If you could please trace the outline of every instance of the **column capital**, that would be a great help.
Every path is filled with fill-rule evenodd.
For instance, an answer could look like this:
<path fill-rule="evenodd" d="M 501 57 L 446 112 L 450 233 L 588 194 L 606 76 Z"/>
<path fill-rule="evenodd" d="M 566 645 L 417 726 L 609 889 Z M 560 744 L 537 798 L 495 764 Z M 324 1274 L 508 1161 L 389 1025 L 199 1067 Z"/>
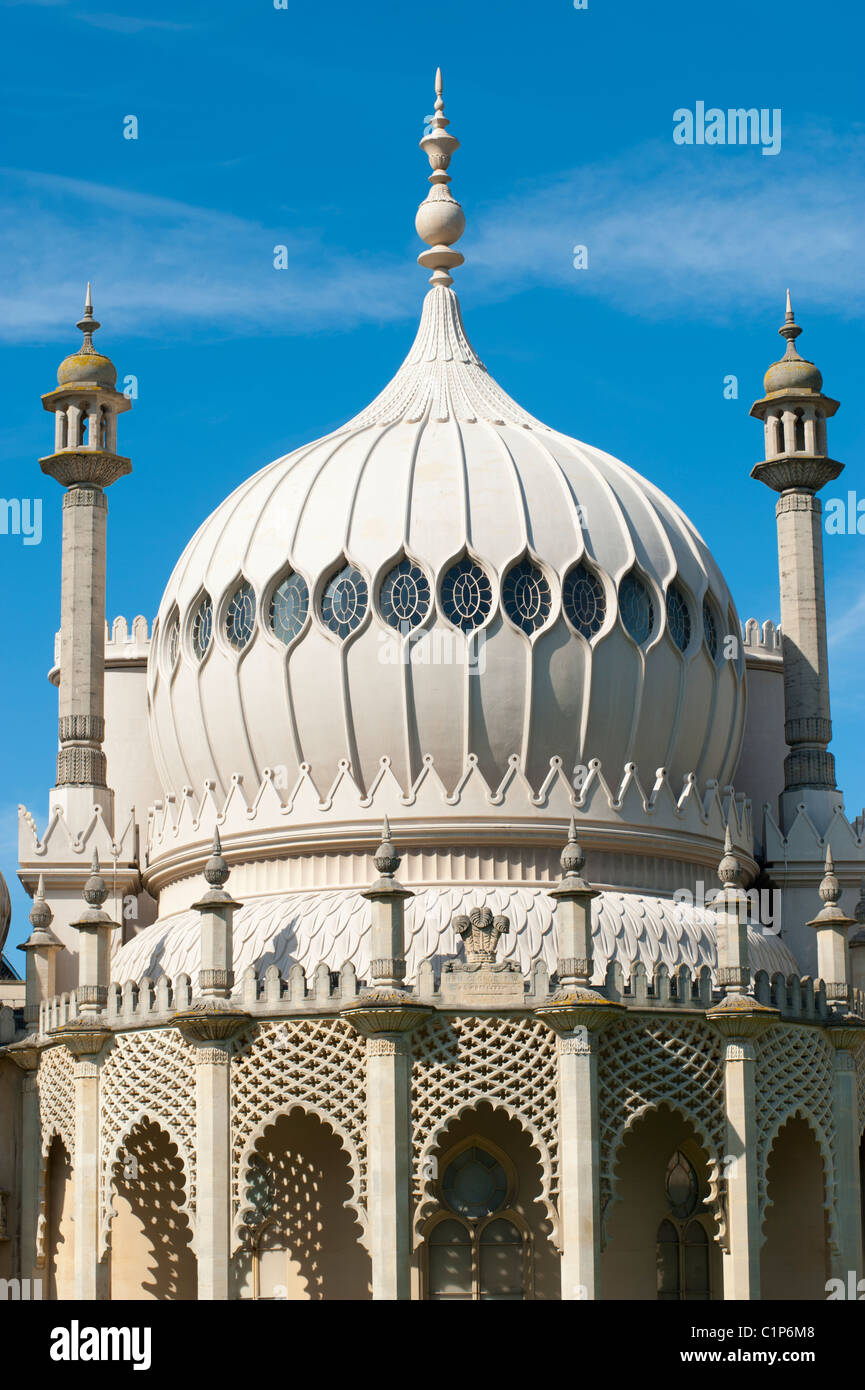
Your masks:
<path fill-rule="evenodd" d="M 394 1036 L 409 1033 L 432 1016 L 434 1010 L 431 1006 L 421 1005 L 406 991 L 395 989 L 372 989 L 366 991 L 356 1000 L 340 1011 L 340 1015 L 359 1033 L 368 1038 L 381 1034 Z"/>
<path fill-rule="evenodd" d="M 780 1018 L 780 1010 L 762 1004 L 750 996 L 729 994 L 717 1005 L 706 1011 L 706 1018 L 726 1040 L 742 1043 L 753 1041 L 770 1029 Z"/>
<path fill-rule="evenodd" d="M 597 992 L 584 986 L 569 986 L 559 990 L 547 1001 L 534 1010 L 535 1015 L 561 1037 L 577 1035 L 577 1029 L 586 1029 L 589 1034 L 599 1034 L 617 1019 L 623 1019 L 627 1012 L 625 1005 L 605 998 Z"/>

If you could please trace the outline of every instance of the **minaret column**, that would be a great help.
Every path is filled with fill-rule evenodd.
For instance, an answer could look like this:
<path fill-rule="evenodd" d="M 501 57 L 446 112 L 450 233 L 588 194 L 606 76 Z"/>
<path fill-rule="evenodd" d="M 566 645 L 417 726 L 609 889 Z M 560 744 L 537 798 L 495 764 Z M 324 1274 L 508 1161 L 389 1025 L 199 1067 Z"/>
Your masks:
<path fill-rule="evenodd" d="M 55 417 L 55 453 L 39 461 L 43 472 L 66 488 L 63 503 L 59 709 L 59 747 L 54 805 L 60 805 L 74 824 L 90 818 L 94 804 L 100 806 L 110 829 L 113 824 L 113 799 L 107 783 L 104 743 L 104 671 L 107 509 L 106 488 L 131 470 L 130 460 L 116 454 L 116 416 L 132 406 L 128 398 L 115 390 L 116 371 L 110 360 L 95 350 L 92 339 L 100 324 L 93 317 L 89 284 L 83 318 L 77 323 L 85 338 L 79 350 L 65 359 L 58 372 L 58 387 L 43 397 L 43 407 Z M 89 427 L 84 438 L 84 419 Z"/>
<path fill-rule="evenodd" d="M 788 344 L 783 358 L 769 367 L 764 379 L 765 396 L 753 405 L 750 414 L 764 422 L 767 457 L 751 469 L 751 476 L 779 494 L 776 509 L 785 710 L 785 738 L 790 750 L 785 760 L 785 789 L 781 797 L 782 829 L 788 829 L 802 802 L 821 835 L 843 800 L 836 786 L 834 757 L 828 750 L 831 733 L 822 537 L 822 508 L 817 493 L 828 482 L 838 477 L 844 466 L 826 455 L 825 420 L 836 412 L 840 403 L 822 394 L 822 377 L 816 365 L 800 357 L 794 342 L 802 331 L 794 319 L 788 290 L 785 321 L 779 331 Z M 778 441 L 776 421 L 780 414 L 784 427 Z"/>

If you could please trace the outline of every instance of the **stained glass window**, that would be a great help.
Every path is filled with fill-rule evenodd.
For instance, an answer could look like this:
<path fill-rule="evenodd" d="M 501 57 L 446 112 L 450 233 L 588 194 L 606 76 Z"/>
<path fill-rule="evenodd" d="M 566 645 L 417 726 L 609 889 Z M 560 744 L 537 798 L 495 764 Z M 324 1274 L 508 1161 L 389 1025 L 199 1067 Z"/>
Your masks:
<path fill-rule="evenodd" d="M 193 650 L 197 659 L 202 660 L 209 648 L 212 636 L 213 614 L 212 602 L 210 596 L 206 594 L 201 597 L 192 622 L 191 635 Z"/>
<path fill-rule="evenodd" d="M 668 624 L 672 637 L 678 648 L 682 651 L 686 649 L 690 641 L 691 633 L 691 622 L 689 606 L 685 597 L 678 585 L 672 584 L 668 590 L 666 598 L 666 605 Z"/>
<path fill-rule="evenodd" d="M 235 650 L 243 650 L 249 643 L 253 635 L 256 610 L 256 601 L 253 588 L 244 581 L 233 594 L 227 608 L 225 622 L 227 639 Z"/>
<path fill-rule="evenodd" d="M 702 608 L 703 628 L 706 644 L 713 659 L 717 659 L 719 646 L 717 621 L 711 604 L 708 598 L 704 598 Z"/>
<path fill-rule="evenodd" d="M 622 581 L 619 590 L 619 608 L 624 626 L 633 639 L 640 644 L 648 640 L 654 626 L 654 605 L 647 587 L 635 573 L 629 572 Z"/>
<path fill-rule="evenodd" d="M 606 613 L 606 601 L 604 589 L 596 575 L 581 562 L 572 568 L 565 579 L 563 587 L 563 603 L 565 614 L 573 626 L 588 640 L 602 628 Z"/>
<path fill-rule="evenodd" d="M 281 582 L 275 590 L 271 599 L 269 617 L 271 630 L 286 646 L 300 633 L 306 621 L 309 605 L 308 587 L 303 577 L 295 572 L 291 572 Z"/>
<path fill-rule="evenodd" d="M 431 595 L 429 582 L 420 567 L 405 557 L 387 574 L 380 588 L 379 603 L 381 615 L 389 625 L 401 631 L 413 628 L 423 622 L 429 612 Z"/>
<path fill-rule="evenodd" d="M 472 1147 L 464 1150 L 447 1166 L 442 1182 L 442 1195 L 449 1206 L 459 1214 L 471 1218 L 477 1218 L 491 1214 L 503 1206 L 507 1193 L 507 1177 L 503 1168 L 491 1154 L 482 1148 Z"/>
<path fill-rule="evenodd" d="M 544 624 L 550 613 L 552 604 L 550 587 L 542 571 L 528 559 L 524 559 L 511 568 L 505 578 L 502 590 L 503 602 L 508 618 L 529 635 Z"/>
<path fill-rule="evenodd" d="M 463 557 L 447 573 L 442 584 L 442 603 L 445 615 L 452 624 L 464 631 L 474 630 L 482 624 L 490 613 L 492 600 L 492 587 L 489 579 L 479 565 L 467 557 Z"/>
<path fill-rule="evenodd" d="M 366 580 L 354 566 L 347 564 L 329 580 L 321 600 L 321 617 L 326 627 L 343 639 L 359 627 L 366 613 L 368 604 L 368 590 Z"/>

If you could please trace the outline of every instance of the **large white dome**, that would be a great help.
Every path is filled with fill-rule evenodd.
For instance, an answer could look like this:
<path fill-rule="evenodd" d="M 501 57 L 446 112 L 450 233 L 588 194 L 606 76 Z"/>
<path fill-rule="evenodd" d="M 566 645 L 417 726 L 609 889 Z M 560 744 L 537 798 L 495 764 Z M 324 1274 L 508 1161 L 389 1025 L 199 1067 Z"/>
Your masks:
<path fill-rule="evenodd" d="M 664 766 L 674 787 L 690 774 L 728 784 L 738 760 L 744 713 L 743 663 L 724 658 L 723 634 L 740 630 L 729 592 L 706 544 L 678 507 L 655 486 L 611 456 L 550 429 L 521 410 L 493 381 L 467 340 L 454 290 L 440 283 L 427 293 L 417 340 L 393 381 L 369 408 L 336 432 L 273 462 L 239 487 L 202 525 L 179 560 L 160 605 L 149 672 L 149 706 L 154 749 L 166 793 L 210 785 L 219 802 L 238 780 L 253 796 L 267 769 L 279 769 L 290 787 L 304 764 L 319 787 L 327 788 L 346 761 L 361 790 L 369 788 L 385 755 L 400 786 L 409 788 L 428 759 L 449 792 L 465 773 L 471 755 L 490 787 L 497 787 L 516 758 L 532 788 L 539 786 L 558 757 L 566 773 L 596 757 L 613 779 L 634 762 L 647 780 Z"/>

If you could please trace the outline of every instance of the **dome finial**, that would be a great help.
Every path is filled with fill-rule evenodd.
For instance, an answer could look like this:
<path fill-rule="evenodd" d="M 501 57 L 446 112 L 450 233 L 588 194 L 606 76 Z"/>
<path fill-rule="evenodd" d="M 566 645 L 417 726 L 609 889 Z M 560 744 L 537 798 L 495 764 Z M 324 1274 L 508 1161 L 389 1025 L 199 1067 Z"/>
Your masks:
<path fill-rule="evenodd" d="M 93 316 L 93 312 L 91 288 L 91 284 L 88 280 L 86 291 L 84 314 L 81 320 L 76 325 L 84 335 L 84 342 L 80 351 L 84 353 L 94 352 L 92 334 L 100 327 L 100 323 Z"/>
<path fill-rule="evenodd" d="M 788 287 L 786 294 L 785 322 L 779 329 L 779 334 L 787 340 L 786 358 L 799 358 L 799 353 L 795 346 L 795 339 L 802 333 L 802 328 L 795 323 L 791 302 L 791 295 Z"/>
<path fill-rule="evenodd" d="M 429 282 L 434 286 L 448 287 L 453 283 L 449 270 L 463 263 L 463 254 L 451 249 L 465 229 L 465 217 L 461 206 L 453 197 L 448 187 L 451 180 L 447 172 L 451 157 L 459 146 L 459 140 L 445 130 L 450 121 L 444 116 L 443 84 L 441 71 L 438 67 L 435 80 L 436 102 L 430 130 L 419 143 L 428 157 L 432 171 L 429 178 L 432 188 L 418 210 L 415 221 L 418 234 L 431 249 L 418 256 L 419 264 L 434 271 Z"/>

